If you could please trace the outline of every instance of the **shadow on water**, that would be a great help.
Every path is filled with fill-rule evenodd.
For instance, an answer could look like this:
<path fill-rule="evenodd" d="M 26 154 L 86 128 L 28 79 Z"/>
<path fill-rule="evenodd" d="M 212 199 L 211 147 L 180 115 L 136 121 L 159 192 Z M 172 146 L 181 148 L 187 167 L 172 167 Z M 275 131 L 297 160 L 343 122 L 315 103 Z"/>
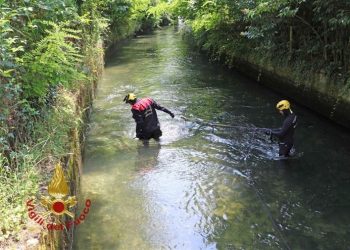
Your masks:
<path fill-rule="evenodd" d="M 165 29 L 132 40 L 111 56 L 100 84 L 94 106 L 85 152 L 80 201 L 89 198 L 93 202 L 87 220 L 77 228 L 74 249 L 347 249 L 350 242 L 350 168 L 350 134 L 298 105 L 293 105 L 293 110 L 298 114 L 300 122 L 296 135 L 296 150 L 303 155 L 287 161 L 274 160 L 278 150 L 276 142 L 272 143 L 268 137 L 254 128 L 259 127 L 279 127 L 283 119 L 275 112 L 275 104 L 281 97 L 234 72 L 229 72 L 220 66 L 207 63 L 204 58 L 191 50 L 172 29 Z M 122 103 L 124 95 L 132 90 L 140 96 L 149 96 L 175 113 L 176 117 L 172 119 L 166 114 L 158 112 L 163 132 L 160 143 L 151 140 L 148 146 L 135 139 L 135 128 L 129 106 Z M 203 126 L 207 122 L 233 125 L 237 128 Z M 181 116 L 189 118 L 186 122 Z"/>

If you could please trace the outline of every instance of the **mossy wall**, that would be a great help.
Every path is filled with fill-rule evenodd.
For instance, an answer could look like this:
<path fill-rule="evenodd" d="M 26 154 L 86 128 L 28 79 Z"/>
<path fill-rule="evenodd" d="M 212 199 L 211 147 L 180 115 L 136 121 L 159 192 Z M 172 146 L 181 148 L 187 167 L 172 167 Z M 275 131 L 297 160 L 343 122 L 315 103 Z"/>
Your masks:
<path fill-rule="evenodd" d="M 67 150 L 68 154 L 62 157 L 60 161 L 64 166 L 66 179 L 69 183 L 71 195 L 74 195 L 78 198 L 80 182 L 80 178 L 82 173 L 82 151 L 84 147 L 86 125 L 89 119 L 93 99 L 98 80 L 103 72 L 104 62 L 104 54 L 102 48 L 102 43 L 98 43 L 100 53 L 93 60 L 94 65 L 95 63 L 94 80 L 82 85 L 75 93 L 71 93 L 70 96 L 73 107 L 69 107 L 74 110 L 75 115 L 82 121 L 69 131 L 70 144 Z M 74 226 L 69 230 L 58 231 L 54 230 L 47 230 L 41 231 L 39 238 L 39 244 L 31 249 L 71 249 L 74 237 Z M 81 211 L 73 211 L 76 215 Z M 64 219 L 70 219 L 69 217 Z"/>
<path fill-rule="evenodd" d="M 308 72 L 304 74 L 294 71 L 289 67 L 277 65 L 271 62 L 262 59 L 259 60 L 253 57 L 240 58 L 236 58 L 234 66 L 237 70 L 251 78 L 281 94 L 285 98 L 295 101 L 305 106 L 345 127 L 350 128 L 350 80 L 345 83 L 329 77 L 323 72 L 314 73 Z"/>

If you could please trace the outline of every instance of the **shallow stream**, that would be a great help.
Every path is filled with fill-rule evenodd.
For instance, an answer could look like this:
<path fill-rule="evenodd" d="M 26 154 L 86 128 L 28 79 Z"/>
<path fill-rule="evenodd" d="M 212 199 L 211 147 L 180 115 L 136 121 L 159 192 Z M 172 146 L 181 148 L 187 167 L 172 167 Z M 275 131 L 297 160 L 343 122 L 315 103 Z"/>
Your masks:
<path fill-rule="evenodd" d="M 278 149 L 276 142 L 271 142 L 269 137 L 254 128 L 259 127 L 280 127 L 282 118 L 273 107 L 283 97 L 234 72 L 229 71 L 218 65 L 209 63 L 206 58 L 193 51 L 173 28 L 156 31 L 153 35 L 140 36 L 121 46 L 107 64 L 95 100 L 84 159 L 80 211 L 83 207 L 83 200 L 89 198 L 93 202 L 86 222 L 76 228 L 74 249 L 330 249 L 350 249 L 350 134 L 341 128 L 321 118 L 303 107 L 293 104 L 293 109 L 300 121 L 295 138 L 299 157 L 286 161 L 275 160 Z M 163 134 L 160 142 L 151 141 L 148 146 L 135 139 L 135 124 L 131 116 L 130 107 L 121 101 L 128 92 L 134 92 L 141 97 L 150 96 L 161 105 L 173 111 L 176 116 L 173 120 L 167 113 L 158 112 Z M 231 128 L 204 126 L 205 121 L 240 127 Z"/>

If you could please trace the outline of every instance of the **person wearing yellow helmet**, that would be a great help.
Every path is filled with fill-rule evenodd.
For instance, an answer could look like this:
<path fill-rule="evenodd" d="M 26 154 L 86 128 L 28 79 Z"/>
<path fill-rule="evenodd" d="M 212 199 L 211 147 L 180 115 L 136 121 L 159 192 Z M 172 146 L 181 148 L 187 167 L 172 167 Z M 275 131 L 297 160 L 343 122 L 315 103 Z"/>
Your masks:
<path fill-rule="evenodd" d="M 143 140 L 148 140 L 152 138 L 158 140 L 162 133 L 156 111 L 156 109 L 164 112 L 169 114 L 173 119 L 175 115 L 172 112 L 156 103 L 152 98 L 144 98 L 138 99 L 134 93 L 130 93 L 125 96 L 123 101 L 131 105 L 131 109 L 134 119 L 136 123 L 136 137 Z"/>
<path fill-rule="evenodd" d="M 279 156 L 288 157 L 290 156 L 290 152 L 294 145 L 294 132 L 296 128 L 297 124 L 297 117 L 293 112 L 290 107 L 290 102 L 287 100 L 282 100 L 277 103 L 276 108 L 279 112 L 279 113 L 285 117 L 281 128 L 274 129 L 270 129 L 267 133 L 278 138 L 279 140 Z"/>

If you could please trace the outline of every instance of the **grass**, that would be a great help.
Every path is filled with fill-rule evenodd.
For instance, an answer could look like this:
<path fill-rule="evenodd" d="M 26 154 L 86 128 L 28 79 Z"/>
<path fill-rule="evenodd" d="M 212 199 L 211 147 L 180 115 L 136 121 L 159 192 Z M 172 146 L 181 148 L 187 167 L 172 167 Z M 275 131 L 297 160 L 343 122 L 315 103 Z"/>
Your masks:
<path fill-rule="evenodd" d="M 57 101 L 54 107 L 47 110 L 43 118 L 36 123 L 31 143 L 25 145 L 21 145 L 21 149 L 12 155 L 17 161 L 17 169 L 10 169 L 6 158 L 0 155 L 0 213 L 1 217 L 0 224 L 0 248 L 2 248 L 1 242 L 11 239 L 15 241 L 18 240 L 18 234 L 29 219 L 27 214 L 26 201 L 35 196 L 39 197 L 40 191 L 40 187 L 46 187 L 51 176 L 51 171 L 53 167 L 62 157 L 70 154 L 70 132 L 81 125 L 80 116 L 76 111 L 76 97 L 71 92 L 61 89 L 57 97 Z"/>

